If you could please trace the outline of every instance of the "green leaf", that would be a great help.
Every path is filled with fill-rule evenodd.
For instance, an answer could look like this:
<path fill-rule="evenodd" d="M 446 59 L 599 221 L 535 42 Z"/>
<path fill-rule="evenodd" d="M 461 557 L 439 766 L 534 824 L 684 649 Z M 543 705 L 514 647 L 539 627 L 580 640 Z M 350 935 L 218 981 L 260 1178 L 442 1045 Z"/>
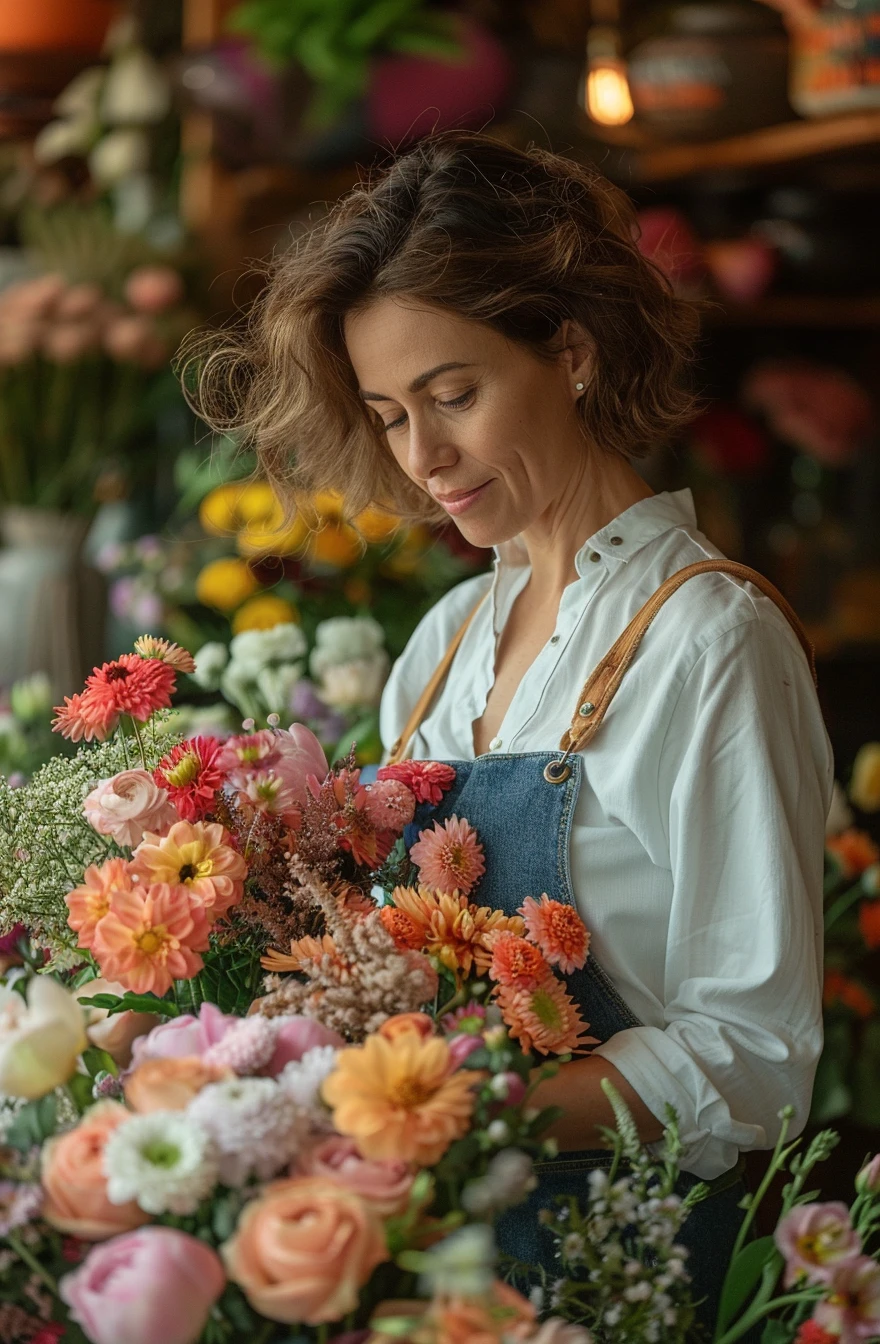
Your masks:
<path fill-rule="evenodd" d="M 93 1088 L 93 1078 L 87 1074 L 76 1073 L 69 1081 L 67 1085 L 69 1091 L 80 1114 L 84 1112 L 94 1101 Z"/>
<path fill-rule="evenodd" d="M 26 1152 L 42 1143 L 54 1134 L 57 1121 L 57 1102 L 54 1094 L 50 1093 L 38 1100 L 25 1103 L 16 1113 L 12 1123 L 4 1134 L 4 1142 L 15 1149 Z"/>
<path fill-rule="evenodd" d="M 95 1046 L 88 1046 L 81 1056 L 89 1075 L 93 1079 L 101 1072 L 106 1072 L 118 1077 L 118 1067 L 112 1056 L 107 1052 Z"/>
<path fill-rule="evenodd" d="M 792 1337 L 791 1332 L 792 1327 L 779 1320 L 770 1320 L 765 1323 L 761 1338 L 761 1344 L 791 1344 Z"/>
<path fill-rule="evenodd" d="M 749 1243 L 742 1249 L 729 1267 L 722 1290 L 716 1330 L 716 1334 L 722 1333 L 746 1302 L 756 1286 L 765 1266 L 775 1257 L 782 1265 L 782 1258 L 777 1250 L 772 1236 L 765 1236 Z"/>
<path fill-rule="evenodd" d="M 181 1013 L 178 1007 L 172 1000 L 160 998 L 152 993 L 140 994 L 126 992 L 123 996 L 101 993 L 89 998 L 82 997 L 79 1001 L 82 1005 L 106 1009 L 110 1015 L 129 1010 L 140 1013 L 148 1013 L 168 1017 L 177 1017 Z"/>
<path fill-rule="evenodd" d="M 856 1049 L 852 1081 L 853 1096 L 851 1118 L 853 1123 L 871 1128 L 880 1127 L 880 1042 L 880 1021 L 870 1021 L 865 1024 Z"/>

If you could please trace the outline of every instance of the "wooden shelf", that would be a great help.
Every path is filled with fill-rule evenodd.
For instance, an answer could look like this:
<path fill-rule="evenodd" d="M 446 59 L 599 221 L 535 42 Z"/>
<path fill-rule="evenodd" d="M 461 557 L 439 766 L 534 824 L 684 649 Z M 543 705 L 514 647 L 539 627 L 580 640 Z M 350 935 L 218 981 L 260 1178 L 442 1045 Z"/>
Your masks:
<path fill-rule="evenodd" d="M 684 178 L 704 172 L 729 168 L 761 168 L 859 147 L 880 146 L 880 109 L 831 118 L 790 122 L 722 140 L 702 143 L 659 145 L 634 149 L 632 161 L 634 176 L 639 182 L 657 182 Z"/>
<path fill-rule="evenodd" d="M 709 326 L 762 327 L 798 327 L 818 329 L 831 329 L 880 328 L 880 295 L 857 297 L 816 296 L 794 294 L 790 295 L 769 296 L 753 304 L 739 305 L 728 302 L 706 311 L 705 320 Z"/>

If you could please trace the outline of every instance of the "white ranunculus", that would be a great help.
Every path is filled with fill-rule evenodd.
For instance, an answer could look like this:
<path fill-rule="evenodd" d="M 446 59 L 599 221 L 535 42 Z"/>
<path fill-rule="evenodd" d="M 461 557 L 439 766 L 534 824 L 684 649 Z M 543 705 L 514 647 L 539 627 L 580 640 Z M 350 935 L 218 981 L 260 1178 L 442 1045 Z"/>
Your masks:
<path fill-rule="evenodd" d="M 386 652 L 382 651 L 370 657 L 357 659 L 327 667 L 318 686 L 318 695 L 332 708 L 347 709 L 358 707 L 371 708 L 379 704 L 389 669 L 389 660 Z"/>
<path fill-rule="evenodd" d="M 191 674 L 198 685 L 207 691 L 215 691 L 219 688 L 222 674 L 229 660 L 229 654 L 225 645 L 218 641 L 209 641 L 202 646 L 195 655 L 196 670 Z"/>
<path fill-rule="evenodd" d="M 269 629 L 245 631 L 233 637 L 230 646 L 230 657 L 241 669 L 249 671 L 254 678 L 265 666 L 275 664 L 290 664 L 305 654 L 307 647 L 305 636 L 299 626 L 291 622 L 279 624 Z"/>
<path fill-rule="evenodd" d="M 145 171 L 149 160 L 149 144 L 144 131 L 133 128 L 120 128 L 110 132 L 99 140 L 88 156 L 89 167 L 93 177 L 99 185 L 111 187 L 128 176 Z"/>
<path fill-rule="evenodd" d="M 310 669 L 313 676 L 320 679 L 328 667 L 370 657 L 382 650 L 384 643 L 384 632 L 382 626 L 370 617 L 337 617 L 320 622 L 316 630 L 316 646 L 311 655 Z"/>
<path fill-rule="evenodd" d="M 298 662 L 277 667 L 265 667 L 257 674 L 256 683 L 260 695 L 265 703 L 268 713 L 284 714 L 289 712 L 291 692 L 302 676 L 302 663 Z"/>
<path fill-rule="evenodd" d="M 107 74 L 101 101 L 102 120 L 112 125 L 148 125 L 160 121 L 167 113 L 171 104 L 170 86 L 163 70 L 144 48 L 135 47 L 119 55 L 112 63 Z"/>
<path fill-rule="evenodd" d="M 74 1072 L 78 1057 L 87 1044 L 83 1012 L 76 1000 L 55 980 L 46 974 L 31 977 L 27 990 L 27 1002 L 11 988 L 0 987 L 0 1094 L 31 1100 L 40 1098 L 66 1082 Z"/>
<path fill-rule="evenodd" d="M 101 781 L 83 801 L 83 811 L 89 823 L 99 834 L 111 836 L 119 845 L 134 848 L 139 845 L 146 831 L 160 832 L 180 819 L 166 792 L 158 786 L 150 773 L 142 769 L 132 769 L 121 772 L 108 780 Z"/>

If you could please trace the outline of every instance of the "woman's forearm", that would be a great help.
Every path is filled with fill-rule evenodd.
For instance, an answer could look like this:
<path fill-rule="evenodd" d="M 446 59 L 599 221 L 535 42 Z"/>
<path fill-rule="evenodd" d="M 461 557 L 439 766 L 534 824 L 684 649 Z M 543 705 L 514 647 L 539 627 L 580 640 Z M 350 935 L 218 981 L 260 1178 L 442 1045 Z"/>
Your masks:
<path fill-rule="evenodd" d="M 656 1141 L 662 1136 L 663 1125 L 649 1109 L 619 1071 L 600 1056 L 588 1056 L 563 1065 L 554 1077 L 541 1082 L 533 1095 L 535 1104 L 542 1107 L 554 1105 L 563 1108 L 564 1113 L 549 1132 L 558 1141 L 561 1152 L 605 1146 L 596 1126 L 614 1127 L 614 1116 L 610 1104 L 601 1087 L 602 1079 L 607 1078 L 619 1093 L 632 1114 L 641 1137 L 645 1143 Z"/>

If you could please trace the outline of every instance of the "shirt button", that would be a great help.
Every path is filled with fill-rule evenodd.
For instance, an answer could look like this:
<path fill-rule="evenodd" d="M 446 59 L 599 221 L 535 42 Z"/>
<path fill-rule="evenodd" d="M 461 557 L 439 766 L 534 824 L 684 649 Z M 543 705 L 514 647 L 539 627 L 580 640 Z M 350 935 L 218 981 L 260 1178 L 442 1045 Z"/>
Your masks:
<path fill-rule="evenodd" d="M 489 750 L 494 751 L 500 749 L 502 745 L 502 740 L 498 737 L 491 739 L 489 746 Z"/>
<path fill-rule="evenodd" d="M 560 638 L 560 634 L 554 634 L 550 639 L 550 644 L 554 645 L 558 644 Z"/>
<path fill-rule="evenodd" d="M 623 538 L 617 535 L 611 537 L 610 541 L 612 545 L 621 545 L 623 542 Z"/>
<path fill-rule="evenodd" d="M 596 551 L 592 551 L 589 556 L 590 561 L 594 562 L 598 562 L 601 558 L 600 554 Z"/>

